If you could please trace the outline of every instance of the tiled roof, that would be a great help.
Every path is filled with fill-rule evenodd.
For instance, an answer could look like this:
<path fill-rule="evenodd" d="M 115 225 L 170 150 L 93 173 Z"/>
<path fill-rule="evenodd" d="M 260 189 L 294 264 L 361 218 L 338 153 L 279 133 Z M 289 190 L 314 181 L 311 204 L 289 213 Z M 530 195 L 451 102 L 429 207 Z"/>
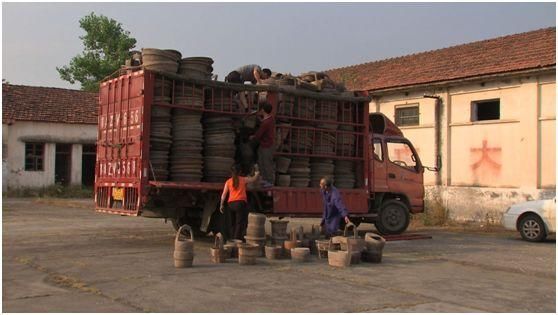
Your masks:
<path fill-rule="evenodd" d="M 552 66 L 556 66 L 556 29 L 553 27 L 486 40 L 384 60 L 341 68 L 333 69 L 326 71 L 333 80 L 341 82 L 345 81 L 347 88 L 354 90 L 376 90 L 445 81 L 494 74 Z"/>
<path fill-rule="evenodd" d="M 39 87 L 19 85 L 2 84 L 2 122 L 7 123 L 11 121 L 33 121 L 52 122 L 76 124 L 97 124 L 98 93 L 87 92 L 76 90 L 46 87 Z"/>

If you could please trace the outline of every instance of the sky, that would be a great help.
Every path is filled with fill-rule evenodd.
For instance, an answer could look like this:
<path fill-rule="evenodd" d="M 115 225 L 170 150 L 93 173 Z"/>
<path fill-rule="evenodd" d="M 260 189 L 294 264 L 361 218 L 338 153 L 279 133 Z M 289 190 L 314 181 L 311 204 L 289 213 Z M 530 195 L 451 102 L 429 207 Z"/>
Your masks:
<path fill-rule="evenodd" d="M 2 3 L 2 78 L 13 84 L 80 89 L 79 82 L 73 85 L 60 79 L 55 67 L 69 64 L 70 59 L 83 51 L 82 41 L 78 38 L 85 33 L 79 27 L 79 19 L 92 12 L 115 19 L 137 39 L 136 49 L 144 48 L 178 49 L 184 56 L 208 56 L 214 59 L 214 72 L 222 80 L 227 73 L 242 65 L 255 63 L 281 73 L 298 74 L 309 71 L 319 71 L 448 47 L 460 44 L 549 27 L 556 26 L 556 3 L 131 3 Z"/>

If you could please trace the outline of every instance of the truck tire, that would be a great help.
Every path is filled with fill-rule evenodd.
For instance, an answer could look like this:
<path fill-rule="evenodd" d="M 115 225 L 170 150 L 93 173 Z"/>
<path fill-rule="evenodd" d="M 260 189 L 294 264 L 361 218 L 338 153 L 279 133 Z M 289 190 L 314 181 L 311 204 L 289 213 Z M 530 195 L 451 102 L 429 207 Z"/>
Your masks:
<path fill-rule="evenodd" d="M 544 224 L 540 217 L 534 214 L 528 214 L 522 218 L 519 224 L 518 228 L 521 235 L 524 240 L 532 242 L 540 242 L 546 239 L 546 232 Z"/>
<path fill-rule="evenodd" d="M 410 216 L 409 211 L 407 207 L 403 202 L 396 200 L 389 200 L 382 205 L 378 216 L 375 222 L 375 226 L 380 233 L 385 235 L 394 234 L 400 234 L 404 232 L 407 228 L 410 222 Z"/>

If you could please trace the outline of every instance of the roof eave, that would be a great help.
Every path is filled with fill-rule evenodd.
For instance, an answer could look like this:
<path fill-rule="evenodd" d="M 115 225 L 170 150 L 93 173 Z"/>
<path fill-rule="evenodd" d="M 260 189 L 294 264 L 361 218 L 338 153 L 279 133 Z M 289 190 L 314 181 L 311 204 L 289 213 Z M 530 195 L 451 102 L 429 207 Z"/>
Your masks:
<path fill-rule="evenodd" d="M 8 120 L 4 119 L 1 123 L 10 125 L 18 121 L 32 122 L 49 123 L 70 124 L 74 125 L 78 124 L 89 125 L 97 125 L 98 123 L 97 121 L 93 122 L 78 122 L 58 121 L 43 120 L 31 119 L 10 119 Z"/>
<path fill-rule="evenodd" d="M 368 91 L 372 96 L 376 96 L 382 94 L 419 89 L 427 87 L 432 88 L 430 87 L 441 88 L 462 83 L 473 83 L 473 82 L 512 76 L 538 74 L 550 72 L 556 70 L 556 64 L 553 65 L 521 70 L 489 74 L 477 76 L 459 78 L 450 80 L 426 82 L 417 84 L 385 88 L 375 89 L 369 89 Z"/>

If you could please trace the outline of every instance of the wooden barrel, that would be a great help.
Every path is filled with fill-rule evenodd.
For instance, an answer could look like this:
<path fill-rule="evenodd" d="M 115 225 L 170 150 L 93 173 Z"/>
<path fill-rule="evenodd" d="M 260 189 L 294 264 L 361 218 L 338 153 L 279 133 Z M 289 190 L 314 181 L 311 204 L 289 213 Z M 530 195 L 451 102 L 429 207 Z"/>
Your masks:
<path fill-rule="evenodd" d="M 179 229 L 175 237 L 175 248 L 173 256 L 174 260 L 174 264 L 176 268 L 181 268 L 190 267 L 193 265 L 194 251 L 194 239 L 191 227 L 187 225 L 182 225 Z M 183 234 L 184 230 L 188 231 L 190 236 L 188 239 L 187 235 Z"/>
<path fill-rule="evenodd" d="M 244 265 L 252 265 L 256 264 L 256 258 L 258 257 L 259 253 L 259 246 L 250 244 L 240 244 L 238 247 L 238 258 L 239 264 Z"/>

